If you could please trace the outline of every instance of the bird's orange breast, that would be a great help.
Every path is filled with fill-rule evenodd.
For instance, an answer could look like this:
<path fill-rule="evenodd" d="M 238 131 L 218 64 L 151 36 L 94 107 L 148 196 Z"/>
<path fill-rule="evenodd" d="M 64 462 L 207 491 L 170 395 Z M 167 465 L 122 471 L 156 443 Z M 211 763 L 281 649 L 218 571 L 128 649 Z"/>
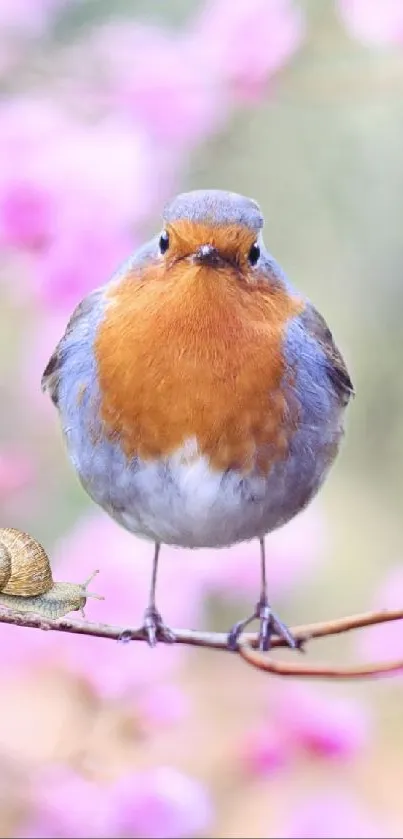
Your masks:
<path fill-rule="evenodd" d="M 101 397 L 101 414 L 106 434 L 119 440 L 128 457 L 138 456 L 145 460 L 158 459 L 176 452 L 189 440 L 196 440 L 199 452 L 207 456 L 212 468 L 223 471 L 232 467 L 247 472 L 255 466 L 266 474 L 274 462 L 285 457 L 298 420 L 298 409 L 283 386 L 286 371 L 283 350 L 283 337 L 287 321 L 304 308 L 301 300 L 288 294 L 284 288 L 263 283 L 240 287 L 235 270 L 221 271 L 179 262 L 168 270 L 156 263 L 128 276 L 110 291 L 106 316 L 99 329 L 95 346 Z"/>

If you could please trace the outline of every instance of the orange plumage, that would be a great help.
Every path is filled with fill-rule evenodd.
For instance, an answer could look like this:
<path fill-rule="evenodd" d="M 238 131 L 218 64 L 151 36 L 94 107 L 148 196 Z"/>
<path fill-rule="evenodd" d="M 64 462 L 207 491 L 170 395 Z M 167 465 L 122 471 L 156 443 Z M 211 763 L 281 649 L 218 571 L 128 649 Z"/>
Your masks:
<path fill-rule="evenodd" d="M 273 462 L 286 456 L 290 439 L 296 426 L 297 411 L 280 388 L 285 372 L 282 344 L 284 330 L 289 319 L 302 309 L 301 300 L 286 293 L 283 287 L 259 282 L 229 265 L 219 269 L 189 263 L 185 257 L 201 242 L 206 241 L 206 226 L 183 223 L 171 228 L 171 245 L 168 260 L 131 273 L 110 290 L 107 315 L 99 330 L 95 346 L 101 396 L 101 415 L 107 430 L 120 441 L 127 456 L 154 459 L 174 453 L 189 439 L 197 439 L 199 453 L 206 455 L 213 469 L 223 471 L 230 468 L 248 472 L 255 466 L 266 474 Z M 251 243 L 244 229 L 234 227 L 231 231 L 218 228 L 208 238 L 229 260 L 247 251 Z"/>

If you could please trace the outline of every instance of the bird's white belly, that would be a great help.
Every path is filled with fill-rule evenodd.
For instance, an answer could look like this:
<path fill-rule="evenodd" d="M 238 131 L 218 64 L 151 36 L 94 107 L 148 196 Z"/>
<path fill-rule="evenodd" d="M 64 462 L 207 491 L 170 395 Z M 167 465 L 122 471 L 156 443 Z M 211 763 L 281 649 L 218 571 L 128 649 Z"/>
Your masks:
<path fill-rule="evenodd" d="M 238 533 L 244 532 L 248 525 L 249 514 L 243 507 L 239 482 L 211 469 L 205 457 L 199 456 L 191 462 L 180 463 L 180 457 L 172 458 L 165 476 L 161 475 L 161 470 L 152 464 L 145 465 L 138 474 L 137 482 L 141 500 L 135 507 L 122 512 L 120 516 L 123 525 L 134 532 L 142 534 L 154 540 L 189 547 L 212 546 L 232 543 L 237 540 Z"/>
<path fill-rule="evenodd" d="M 254 537 L 262 525 L 266 479 L 256 477 L 252 480 L 256 498 L 254 505 L 246 504 L 241 476 L 234 473 L 220 473 L 211 469 L 206 458 L 201 455 L 189 462 L 180 462 L 180 455 L 170 459 L 169 466 L 164 475 L 157 464 L 143 464 L 136 477 L 138 500 L 135 504 L 113 514 L 127 529 L 152 540 L 189 548 L 223 546 Z"/>
<path fill-rule="evenodd" d="M 220 472 L 213 469 L 205 456 L 198 453 L 195 442 L 190 441 L 173 455 L 161 461 L 134 461 L 130 468 L 115 447 L 107 459 L 104 448 L 102 459 L 92 458 L 87 476 L 82 468 L 78 468 L 83 484 L 94 500 L 102 506 L 125 528 L 147 539 L 188 548 L 207 547 L 223 547 L 264 535 L 287 521 L 309 501 L 321 482 L 318 477 L 323 474 L 323 463 L 313 460 L 301 484 L 298 473 L 298 458 L 293 455 L 283 462 L 275 464 L 267 477 L 255 474 L 244 475 L 234 470 Z"/>

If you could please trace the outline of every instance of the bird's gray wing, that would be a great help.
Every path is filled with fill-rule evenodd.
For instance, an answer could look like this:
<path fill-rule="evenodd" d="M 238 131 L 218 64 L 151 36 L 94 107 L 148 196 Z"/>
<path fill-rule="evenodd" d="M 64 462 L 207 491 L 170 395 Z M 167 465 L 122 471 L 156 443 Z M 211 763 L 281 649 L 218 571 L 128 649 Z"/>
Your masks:
<path fill-rule="evenodd" d="M 325 356 L 326 364 L 326 372 L 341 402 L 346 405 L 354 394 L 354 388 L 345 362 L 341 353 L 336 345 L 331 332 L 324 318 L 315 308 L 312 304 L 309 304 L 301 316 L 301 320 L 310 335 L 316 340 Z"/>
<path fill-rule="evenodd" d="M 75 331 L 81 331 L 81 328 L 85 326 L 94 308 L 98 306 L 104 293 L 104 288 L 100 288 L 95 290 L 82 300 L 73 312 L 67 324 L 66 330 L 54 350 L 46 366 L 41 379 L 41 387 L 44 392 L 48 392 L 54 404 L 58 407 L 58 395 L 60 378 L 60 374 L 63 364 L 66 346 Z"/>

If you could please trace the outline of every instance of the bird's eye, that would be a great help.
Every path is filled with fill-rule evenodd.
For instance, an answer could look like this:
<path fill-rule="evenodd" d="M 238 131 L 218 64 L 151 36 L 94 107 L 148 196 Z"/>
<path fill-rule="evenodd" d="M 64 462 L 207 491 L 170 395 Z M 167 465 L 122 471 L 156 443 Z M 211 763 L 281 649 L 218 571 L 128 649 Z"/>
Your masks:
<path fill-rule="evenodd" d="M 161 254 L 165 254 L 169 246 L 169 237 L 168 233 L 165 229 L 161 234 L 159 241 L 159 246 Z"/>
<path fill-rule="evenodd" d="M 259 259 L 260 255 L 260 248 L 256 241 L 255 243 L 253 243 L 249 251 L 248 258 L 249 261 L 252 266 L 256 265 Z"/>

